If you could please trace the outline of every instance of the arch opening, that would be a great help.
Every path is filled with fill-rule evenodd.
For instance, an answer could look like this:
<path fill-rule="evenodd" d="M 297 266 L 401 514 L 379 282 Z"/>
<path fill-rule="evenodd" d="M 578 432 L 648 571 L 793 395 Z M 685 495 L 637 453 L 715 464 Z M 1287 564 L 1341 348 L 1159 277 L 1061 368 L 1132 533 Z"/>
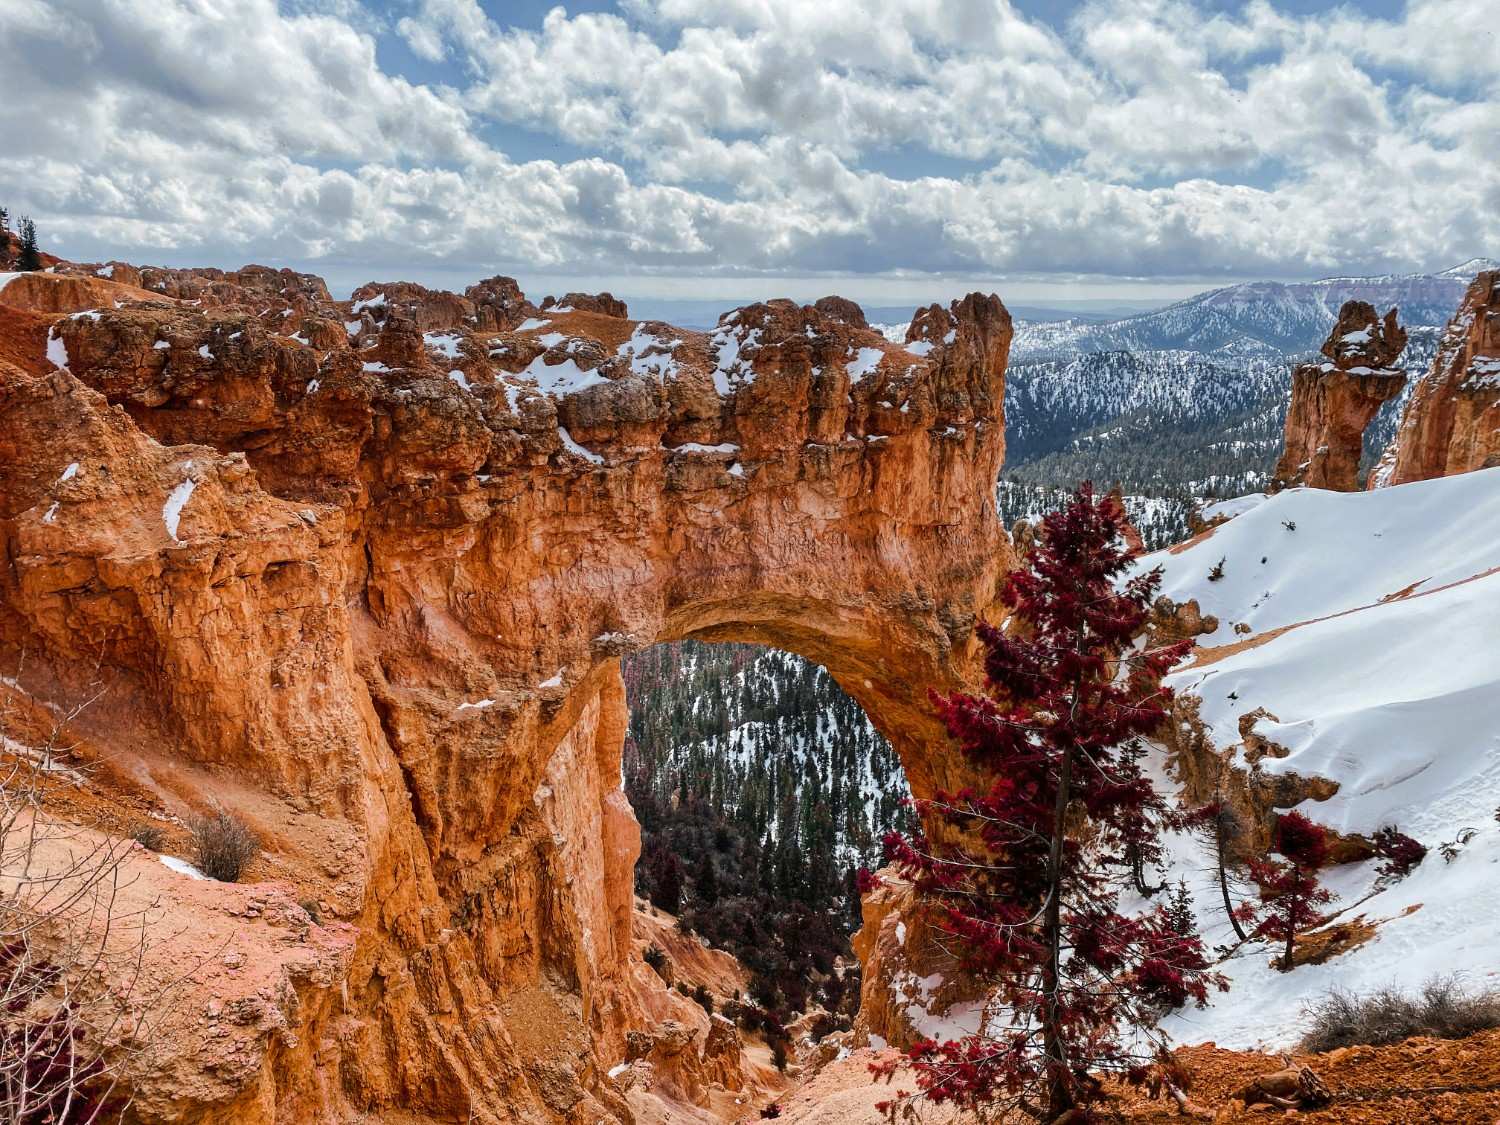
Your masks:
<path fill-rule="evenodd" d="M 825 1029 L 846 1028 L 858 1010 L 861 987 L 850 938 L 860 923 L 856 871 L 879 865 L 882 837 L 892 828 L 910 828 L 909 788 L 899 754 L 860 705 L 823 666 L 784 649 L 753 643 L 687 639 L 660 643 L 626 657 L 621 664 L 630 716 L 622 756 L 623 786 L 641 828 L 641 853 L 635 869 L 636 906 L 733 955 L 746 970 L 750 1001 L 784 1020 L 818 1007 L 831 1014 Z"/>

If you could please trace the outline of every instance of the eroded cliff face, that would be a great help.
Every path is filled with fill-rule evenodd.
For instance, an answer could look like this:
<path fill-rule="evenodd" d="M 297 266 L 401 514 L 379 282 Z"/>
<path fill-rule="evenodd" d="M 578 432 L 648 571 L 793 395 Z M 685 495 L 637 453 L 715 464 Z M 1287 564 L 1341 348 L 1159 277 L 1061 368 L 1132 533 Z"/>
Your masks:
<path fill-rule="evenodd" d="M 1406 384 L 1405 371 L 1394 366 L 1405 347 L 1408 334 L 1397 324 L 1397 310 L 1391 308 L 1382 319 L 1366 301 L 1347 301 L 1342 307 L 1337 321 L 1322 349 L 1325 361 L 1299 365 L 1293 373 L 1292 392 L 1286 420 L 1283 452 L 1273 475 L 1272 490 L 1299 485 L 1341 491 L 1356 491 L 1365 429 L 1385 401 L 1398 395 Z"/>
<path fill-rule="evenodd" d="M 1011 320 L 995 296 L 921 310 L 903 347 L 883 340 L 849 302 L 770 302 L 728 313 L 709 334 L 628 320 L 618 300 L 570 295 L 543 312 L 503 278 L 455 295 L 385 284 L 333 303 L 318 279 L 283 271 L 135 271 L 121 264 L 73 270 L 92 279 L 72 297 L 0 311 L 0 532 L 6 541 L 0 658 L 18 693 L 66 707 L 109 687 L 71 726 L 135 801 L 177 816 L 217 799 L 251 822 L 267 841 L 277 874 L 325 905 L 324 926 L 348 924 L 349 944 L 298 980 L 278 1019 L 226 1029 L 240 1065 L 216 1069 L 185 1050 L 170 1075 L 141 1071 L 141 1113 L 159 1121 L 333 1120 L 398 1108 L 418 1119 L 579 1122 L 629 1119 L 629 1108 L 607 1070 L 622 1061 L 640 1003 L 630 985 L 632 871 L 639 835 L 618 783 L 625 714 L 617 657 L 636 647 L 685 636 L 773 643 L 825 664 L 897 747 L 918 796 L 959 782 L 925 692 L 972 680 L 972 622 L 990 606 L 1011 554 L 993 511 L 993 484 L 1004 454 L 1003 389 Z M 210 997 L 199 990 L 171 1032 L 191 1044 Z M 181 954 L 166 929 L 152 956 L 165 967 Z"/>
<path fill-rule="evenodd" d="M 1455 317 L 1448 325 L 1429 371 L 1418 380 L 1404 411 L 1396 437 L 1371 477 L 1371 488 L 1457 474 L 1500 464 L 1500 271 L 1478 273 Z"/>

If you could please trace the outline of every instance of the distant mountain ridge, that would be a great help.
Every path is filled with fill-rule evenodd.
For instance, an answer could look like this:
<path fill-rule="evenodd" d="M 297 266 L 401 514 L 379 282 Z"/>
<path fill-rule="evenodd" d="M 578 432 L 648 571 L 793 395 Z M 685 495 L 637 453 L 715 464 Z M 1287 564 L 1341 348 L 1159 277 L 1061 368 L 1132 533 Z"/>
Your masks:
<path fill-rule="evenodd" d="M 1095 352 L 1178 350 L 1249 355 L 1293 355 L 1317 349 L 1336 320 L 1339 308 L 1349 299 L 1365 300 L 1382 309 L 1395 305 L 1405 326 L 1439 327 L 1448 322 L 1476 272 L 1497 267 L 1490 259 L 1476 258 L 1439 273 L 1369 277 L 1338 277 L 1299 283 L 1256 281 L 1211 290 L 1153 311 L 1105 323 L 1077 318 L 1042 322 L 1025 321 L 1018 325 L 1011 353 L 1012 364 Z"/>

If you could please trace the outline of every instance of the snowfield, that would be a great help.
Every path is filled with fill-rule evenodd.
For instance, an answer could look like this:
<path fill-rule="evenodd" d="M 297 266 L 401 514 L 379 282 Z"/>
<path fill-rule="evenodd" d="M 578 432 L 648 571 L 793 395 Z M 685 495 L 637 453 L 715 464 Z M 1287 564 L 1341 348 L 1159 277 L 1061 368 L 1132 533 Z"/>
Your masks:
<path fill-rule="evenodd" d="M 1315 489 L 1290 489 L 1258 504 L 1244 497 L 1245 511 L 1191 545 L 1149 556 L 1141 565 L 1164 568 L 1162 591 L 1176 602 L 1196 598 L 1203 612 L 1219 617 L 1219 630 L 1198 640 L 1205 646 L 1235 642 L 1234 623 L 1247 623 L 1254 634 L 1379 603 L 1406 590 L 1424 594 L 1500 566 L 1500 470 L 1489 470 L 1368 492 L 1340 493 Z M 1220 559 L 1225 559 L 1223 577 L 1214 583 L 1206 577 Z"/>
<path fill-rule="evenodd" d="M 1240 717 L 1260 707 L 1271 714 L 1252 729 L 1288 750 L 1285 758 L 1264 758 L 1261 769 L 1330 778 L 1341 786 L 1334 797 L 1297 806 L 1309 818 L 1340 831 L 1367 833 L 1392 823 L 1431 849 L 1420 868 L 1342 916 L 1385 920 L 1372 941 L 1321 966 L 1305 965 L 1285 974 L 1270 968 L 1271 950 L 1254 945 L 1224 965 L 1234 987 L 1207 1011 L 1184 1011 L 1166 1025 L 1180 1041 L 1239 1047 L 1288 1045 L 1301 1033 L 1303 1005 L 1333 987 L 1363 991 L 1390 985 L 1412 989 L 1433 975 L 1458 974 L 1470 987 L 1500 989 L 1500 599 L 1500 468 L 1365 493 L 1290 490 L 1251 506 L 1188 547 L 1149 556 L 1140 565 L 1165 568 L 1164 591 L 1176 601 L 1194 598 L 1221 623 L 1203 646 L 1239 644 L 1225 655 L 1201 651 L 1169 677 L 1177 691 L 1199 697 L 1201 717 L 1220 748 L 1238 748 Z M 1225 943 L 1229 935 L 1203 852 L 1189 841 L 1177 840 L 1171 877 L 1186 874 L 1208 943 Z M 1325 881 L 1345 908 L 1376 890 L 1373 862 L 1332 868 Z M 1476 833 L 1450 863 L 1436 849 L 1471 827 Z M 1223 579 L 1210 582 L 1206 575 L 1223 558 Z M 1252 634 L 1234 634 L 1235 622 L 1249 623 Z"/>

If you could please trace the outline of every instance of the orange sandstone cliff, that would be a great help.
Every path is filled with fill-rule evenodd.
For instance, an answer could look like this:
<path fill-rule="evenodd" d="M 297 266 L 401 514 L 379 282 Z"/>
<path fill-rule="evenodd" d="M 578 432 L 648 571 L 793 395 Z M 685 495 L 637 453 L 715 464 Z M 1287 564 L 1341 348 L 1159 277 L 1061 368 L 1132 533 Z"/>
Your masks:
<path fill-rule="evenodd" d="M 1365 429 L 1385 401 L 1398 395 L 1405 385 L 1406 372 L 1394 366 L 1406 344 L 1408 334 L 1398 325 L 1395 308 L 1381 318 L 1369 303 L 1353 300 L 1345 303 L 1322 351 L 1325 361 L 1299 365 L 1294 372 L 1282 455 L 1273 474 L 1272 490 L 1299 485 L 1341 491 L 1355 491 Z"/>
<path fill-rule="evenodd" d="M 972 622 L 991 605 L 1011 552 L 992 505 L 1004 448 L 1003 391 L 1011 321 L 998 298 L 978 295 L 918 311 L 904 345 L 885 341 L 849 301 L 767 302 L 728 313 L 711 333 L 631 320 L 618 300 L 570 295 L 541 309 L 501 277 L 450 295 L 407 284 L 374 285 L 336 303 L 318 278 L 255 267 L 231 273 L 111 265 L 72 268 L 0 293 L 0 668 L 7 696 L 70 714 L 67 734 L 93 785 L 169 821 L 218 802 L 252 824 L 268 848 L 248 887 L 190 881 L 142 854 L 130 862 L 164 907 L 151 941 L 147 978 L 205 962 L 161 1030 L 171 1052 L 141 1056 L 128 1077 L 143 1121 L 336 1121 L 392 1112 L 409 1121 L 584 1122 L 632 1119 L 618 1068 L 644 1015 L 632 955 L 632 874 L 639 834 L 619 782 L 625 710 L 619 655 L 676 637 L 768 642 L 824 663 L 896 746 L 918 796 L 956 782 L 925 695 L 973 677 Z"/>
<path fill-rule="evenodd" d="M 1372 487 L 1463 473 L 1500 464 L 1500 271 L 1478 273 L 1453 320 L 1447 326 L 1429 371 L 1416 382 L 1394 439 L 1371 478 Z"/>

